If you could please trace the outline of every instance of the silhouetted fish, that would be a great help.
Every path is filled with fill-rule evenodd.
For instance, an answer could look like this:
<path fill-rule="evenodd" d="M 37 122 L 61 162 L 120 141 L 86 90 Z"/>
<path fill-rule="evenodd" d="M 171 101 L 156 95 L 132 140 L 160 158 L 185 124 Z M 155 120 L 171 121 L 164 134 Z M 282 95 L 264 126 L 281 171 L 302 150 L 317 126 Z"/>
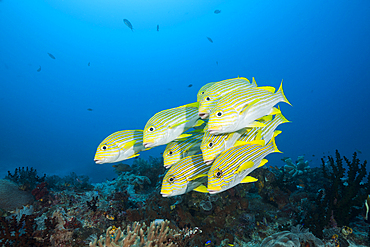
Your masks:
<path fill-rule="evenodd" d="M 91 108 L 86 109 L 89 111 L 93 111 L 93 109 Z"/>
<path fill-rule="evenodd" d="M 41 66 L 39 66 L 39 69 L 38 67 L 37 72 L 40 72 L 41 70 Z"/>
<path fill-rule="evenodd" d="M 213 43 L 213 40 L 209 37 L 207 37 L 208 40 L 212 43 Z"/>
<path fill-rule="evenodd" d="M 159 31 L 159 25 L 157 25 L 157 31 Z"/>
<path fill-rule="evenodd" d="M 127 27 L 128 26 L 133 32 L 133 27 L 129 20 L 125 19 L 123 19 L 123 21 Z"/>
<path fill-rule="evenodd" d="M 190 84 L 189 83 L 188 87 L 192 87 L 194 85 Z"/>
<path fill-rule="evenodd" d="M 216 9 L 214 12 L 216 14 L 222 13 L 221 12 L 221 10 Z"/>
<path fill-rule="evenodd" d="M 47 53 L 52 59 L 56 59 L 55 58 L 52 54 L 48 53 Z"/>
<path fill-rule="evenodd" d="M 90 66 L 90 62 L 88 62 L 88 66 Z"/>

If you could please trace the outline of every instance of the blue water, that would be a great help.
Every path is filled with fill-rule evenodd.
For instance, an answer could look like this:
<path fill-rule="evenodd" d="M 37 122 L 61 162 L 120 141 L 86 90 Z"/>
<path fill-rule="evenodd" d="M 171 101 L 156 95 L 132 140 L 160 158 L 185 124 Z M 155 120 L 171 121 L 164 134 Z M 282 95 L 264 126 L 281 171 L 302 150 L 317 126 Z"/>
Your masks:
<path fill-rule="evenodd" d="M 294 107 L 281 103 L 282 113 L 293 122 L 279 126 L 283 133 L 276 138 L 277 146 L 284 153 L 268 155 L 269 164 L 280 166 L 284 164 L 280 159 L 285 156 L 294 158 L 304 154 L 312 166 L 319 166 L 321 156 L 333 154 L 337 148 L 343 156 L 351 156 L 354 151 L 360 151 L 359 159 L 369 159 L 370 149 L 369 113 L 370 101 L 370 1 L 313 1 L 282 0 L 238 1 L 174 1 L 52 0 L 46 1 L 0 0 L 0 177 L 20 166 L 34 167 L 41 173 L 64 175 L 74 172 L 90 176 L 96 182 L 115 177 L 111 164 L 96 165 L 93 160 L 97 145 L 107 136 L 115 131 L 127 129 L 143 129 L 147 120 L 158 111 L 194 102 L 199 88 L 206 83 L 241 76 L 249 78 L 255 77 L 258 84 L 278 87 L 282 79 L 285 94 Z M 142 153 L 141 157 L 158 156 L 165 149 L 161 146 Z M 122 22 L 126 18 L 133 24 L 133 32 Z M 222 10 L 218 15 L 213 12 L 217 9 Z"/>

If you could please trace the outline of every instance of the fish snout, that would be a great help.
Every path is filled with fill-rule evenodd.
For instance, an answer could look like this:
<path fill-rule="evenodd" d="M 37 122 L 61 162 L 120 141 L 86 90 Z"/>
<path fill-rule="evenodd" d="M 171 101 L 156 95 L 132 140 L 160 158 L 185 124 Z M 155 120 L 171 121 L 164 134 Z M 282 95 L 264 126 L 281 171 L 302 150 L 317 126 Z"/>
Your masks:
<path fill-rule="evenodd" d="M 218 130 L 212 129 L 208 129 L 209 133 L 213 135 L 216 135 L 220 132 Z"/>
<path fill-rule="evenodd" d="M 202 119 L 207 119 L 209 116 L 209 114 L 205 113 L 198 113 L 199 117 Z"/>
<path fill-rule="evenodd" d="M 143 146 L 146 148 L 150 148 L 154 146 L 154 143 L 150 142 L 152 143 L 143 143 Z"/>

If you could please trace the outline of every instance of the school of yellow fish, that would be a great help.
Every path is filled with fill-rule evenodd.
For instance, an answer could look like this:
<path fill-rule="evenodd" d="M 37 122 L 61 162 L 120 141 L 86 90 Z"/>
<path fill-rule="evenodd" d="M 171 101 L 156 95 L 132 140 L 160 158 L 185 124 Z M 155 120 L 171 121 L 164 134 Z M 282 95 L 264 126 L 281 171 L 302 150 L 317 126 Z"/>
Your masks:
<path fill-rule="evenodd" d="M 280 124 L 289 122 L 275 105 L 281 101 L 290 104 L 285 96 L 281 84 L 278 90 L 269 86 L 258 87 L 254 77 L 251 83 L 247 78 L 239 77 L 231 79 L 208 83 L 201 88 L 197 95 L 197 102 L 161 111 L 153 115 L 146 124 L 144 130 L 125 130 L 116 132 L 110 135 L 99 144 L 94 159 L 97 164 L 113 163 L 139 156 L 139 152 L 161 145 L 167 145 L 163 154 L 164 166 L 168 169 L 162 183 L 161 193 L 163 197 L 167 197 L 179 195 L 192 191 L 214 194 L 227 190 L 241 183 L 257 182 L 256 178 L 249 176 L 251 172 L 267 163 L 266 155 L 279 151 L 275 142 L 275 137 L 282 132 L 276 129 Z"/>

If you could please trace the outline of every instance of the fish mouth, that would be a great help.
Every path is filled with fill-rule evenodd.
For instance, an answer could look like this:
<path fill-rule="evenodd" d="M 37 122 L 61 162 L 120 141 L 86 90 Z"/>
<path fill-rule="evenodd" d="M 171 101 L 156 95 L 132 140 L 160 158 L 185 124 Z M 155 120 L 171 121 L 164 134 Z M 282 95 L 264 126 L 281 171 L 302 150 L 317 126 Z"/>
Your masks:
<path fill-rule="evenodd" d="M 94 162 L 97 164 L 103 164 L 103 161 L 98 159 L 94 159 Z"/>
<path fill-rule="evenodd" d="M 205 119 L 209 117 L 209 114 L 207 113 L 198 113 L 198 114 L 201 119 Z"/>
<path fill-rule="evenodd" d="M 170 197 L 170 194 L 166 193 L 162 193 L 161 191 L 162 197 Z"/>
<path fill-rule="evenodd" d="M 209 194 L 215 194 L 219 192 L 221 190 L 216 190 L 208 189 Z"/>
<path fill-rule="evenodd" d="M 143 143 L 143 146 L 146 148 L 150 148 L 154 147 L 154 143 L 152 142 L 148 143 Z"/>
<path fill-rule="evenodd" d="M 205 164 L 210 165 L 212 164 L 214 160 L 208 160 L 204 161 Z"/>

